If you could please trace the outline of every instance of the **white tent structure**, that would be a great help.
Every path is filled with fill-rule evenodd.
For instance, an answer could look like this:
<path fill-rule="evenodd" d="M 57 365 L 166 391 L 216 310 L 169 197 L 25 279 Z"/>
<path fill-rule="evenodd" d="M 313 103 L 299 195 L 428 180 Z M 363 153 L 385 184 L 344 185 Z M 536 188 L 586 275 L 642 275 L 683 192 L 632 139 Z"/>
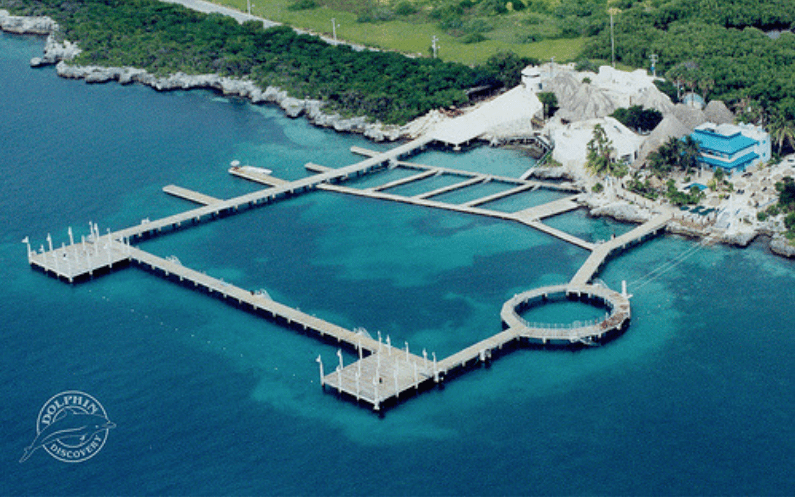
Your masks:
<path fill-rule="evenodd" d="M 526 123 L 533 117 L 542 113 L 543 107 L 537 96 L 520 85 L 490 101 L 486 102 L 464 115 L 444 122 L 436 126 L 431 135 L 434 140 L 450 145 L 457 148 L 472 141 L 494 129 L 503 129 L 513 123 Z"/>

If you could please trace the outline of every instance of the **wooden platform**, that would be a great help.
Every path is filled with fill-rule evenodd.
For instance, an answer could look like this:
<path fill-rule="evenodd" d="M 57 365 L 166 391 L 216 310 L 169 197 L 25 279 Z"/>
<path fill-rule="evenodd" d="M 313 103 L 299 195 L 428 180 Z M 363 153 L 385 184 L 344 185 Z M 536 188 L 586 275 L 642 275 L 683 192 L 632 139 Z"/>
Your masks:
<path fill-rule="evenodd" d="M 174 185 L 168 185 L 163 187 L 163 191 L 168 194 L 180 198 L 202 205 L 209 205 L 221 202 L 222 201 L 211 196 L 207 195 L 184 188 Z"/>
<path fill-rule="evenodd" d="M 29 264 L 47 273 L 71 283 L 79 279 L 92 276 L 97 272 L 112 269 L 126 263 L 129 259 L 129 252 L 131 247 L 117 242 L 107 235 L 96 239 L 91 238 L 87 241 L 73 244 L 45 252 L 42 246 L 41 251 L 29 253 L 28 258 Z"/>
<path fill-rule="evenodd" d="M 396 348 L 386 348 L 342 368 L 337 367 L 334 372 L 328 374 L 323 377 L 323 384 L 334 391 L 370 405 L 375 410 L 380 410 L 382 405 L 390 399 L 398 400 L 418 390 L 421 384 L 432 381 L 435 379 L 433 363 L 423 358 Z"/>

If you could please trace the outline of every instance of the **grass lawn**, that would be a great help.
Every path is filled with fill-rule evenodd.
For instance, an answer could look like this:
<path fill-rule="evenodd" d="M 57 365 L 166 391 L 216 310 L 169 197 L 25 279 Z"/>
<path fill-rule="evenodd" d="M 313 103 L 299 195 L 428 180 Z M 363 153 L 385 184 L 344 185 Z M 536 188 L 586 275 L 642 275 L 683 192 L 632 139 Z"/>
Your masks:
<path fill-rule="evenodd" d="M 411 24 L 401 20 L 376 23 L 358 23 L 356 14 L 322 7 L 307 10 L 291 11 L 286 8 L 293 2 L 289 0 L 253 0 L 252 14 L 325 36 L 332 36 L 332 18 L 336 19 L 338 39 L 358 44 L 417 55 L 429 56 L 432 36 L 438 36 L 439 57 L 444 60 L 474 65 L 484 62 L 488 57 L 500 51 L 510 50 L 519 55 L 547 60 L 553 57 L 560 62 L 575 60 L 582 51 L 588 38 L 565 39 L 553 39 L 530 43 L 516 43 L 518 28 L 499 26 L 486 36 L 493 38 L 479 43 L 465 44 L 460 39 L 446 34 L 433 23 Z M 213 2 L 246 11 L 247 0 L 212 0 Z"/>

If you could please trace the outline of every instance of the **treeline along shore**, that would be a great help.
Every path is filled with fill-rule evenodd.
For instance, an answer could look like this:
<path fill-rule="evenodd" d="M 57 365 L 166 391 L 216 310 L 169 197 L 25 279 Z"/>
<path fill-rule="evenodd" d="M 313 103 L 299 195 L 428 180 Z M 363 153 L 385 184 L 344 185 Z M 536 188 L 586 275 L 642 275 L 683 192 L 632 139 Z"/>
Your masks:
<path fill-rule="evenodd" d="M 7 18 L 4 29 L 17 32 L 27 23 L 29 33 L 50 34 L 44 57 L 35 63 L 52 63 L 67 59 L 70 64 L 59 64 L 58 73 L 65 77 L 82 77 L 91 82 L 114 80 L 147 84 L 161 90 L 206 87 L 249 98 L 255 102 L 277 102 L 292 116 L 306 112 L 313 122 L 346 131 L 369 132 L 371 138 L 397 138 L 394 125 L 401 125 L 433 109 L 466 104 L 466 89 L 486 84 L 499 87 L 532 60 L 501 53 L 484 66 L 474 67 L 427 58 L 411 58 L 397 53 L 354 49 L 345 45 L 331 45 L 315 36 L 298 33 L 284 25 L 265 29 L 261 22 L 249 21 L 242 24 L 224 15 L 195 12 L 182 6 L 153 0 L 88 0 L 78 3 L 49 0 L 0 0 L 0 5 L 14 15 L 34 18 L 25 23 Z M 367 126 L 375 121 L 388 126 Z"/>

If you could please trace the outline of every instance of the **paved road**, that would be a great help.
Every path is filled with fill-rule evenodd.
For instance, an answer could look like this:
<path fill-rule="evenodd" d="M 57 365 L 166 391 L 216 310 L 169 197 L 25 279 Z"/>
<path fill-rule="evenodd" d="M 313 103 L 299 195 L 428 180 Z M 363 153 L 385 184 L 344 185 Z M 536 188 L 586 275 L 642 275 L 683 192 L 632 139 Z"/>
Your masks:
<path fill-rule="evenodd" d="M 179 4 L 193 10 L 205 13 L 218 13 L 232 17 L 241 23 L 251 20 L 262 22 L 265 28 L 281 25 L 280 23 L 261 18 L 253 15 L 249 15 L 240 11 L 227 7 L 215 4 L 208 1 L 200 0 L 160 0 L 167 3 Z M 340 41 L 336 41 L 325 36 L 303 30 L 292 28 L 299 33 L 312 34 L 318 36 L 326 42 L 330 44 L 337 45 L 345 44 L 351 46 L 354 50 L 359 51 L 366 49 L 364 46 Z"/>
<path fill-rule="evenodd" d="M 160 0 L 167 3 L 179 4 L 193 10 L 205 13 L 218 13 L 232 17 L 240 23 L 251 20 L 261 21 L 266 28 L 279 25 L 278 23 L 243 13 L 234 9 L 212 3 L 207 1 L 199 0 Z"/>

